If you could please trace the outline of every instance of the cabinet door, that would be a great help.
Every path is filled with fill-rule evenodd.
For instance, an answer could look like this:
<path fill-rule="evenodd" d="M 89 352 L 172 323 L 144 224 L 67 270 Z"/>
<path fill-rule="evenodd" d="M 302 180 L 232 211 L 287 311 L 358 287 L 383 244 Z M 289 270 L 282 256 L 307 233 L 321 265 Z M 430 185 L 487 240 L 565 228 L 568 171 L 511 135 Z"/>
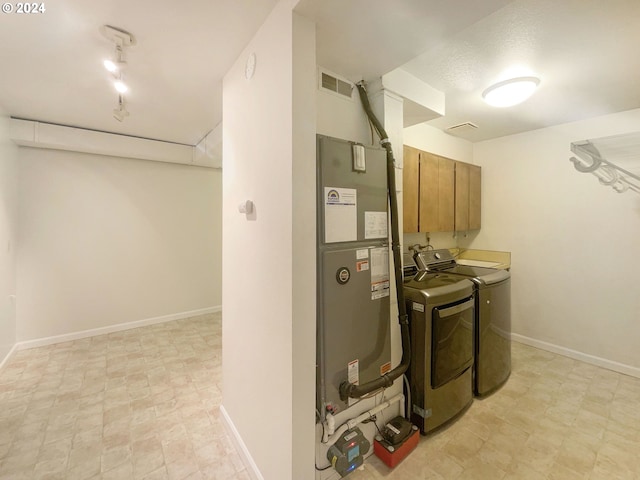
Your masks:
<path fill-rule="evenodd" d="M 480 167 L 419 150 L 412 147 L 404 146 L 403 193 L 403 216 L 404 226 L 403 231 L 407 233 L 464 231 L 480 229 L 481 211 L 481 171 Z"/>
<path fill-rule="evenodd" d="M 420 152 L 419 207 L 419 232 L 434 232 L 439 231 L 439 158 L 435 155 L 425 152 Z"/>
<path fill-rule="evenodd" d="M 438 218 L 438 229 L 433 231 L 449 232 L 454 230 L 455 194 L 455 162 L 449 158 L 439 157 L 438 164 Z"/>
<path fill-rule="evenodd" d="M 455 231 L 465 231 L 469 230 L 469 164 L 460 162 L 456 162 L 455 167 Z"/>
<path fill-rule="evenodd" d="M 418 232 L 419 198 L 419 158 L 420 152 L 415 148 L 404 146 L 403 153 L 403 231 L 407 233 L 414 233 Z"/>
<path fill-rule="evenodd" d="M 481 228 L 481 167 L 473 165 L 469 165 L 469 230 L 477 230 Z"/>

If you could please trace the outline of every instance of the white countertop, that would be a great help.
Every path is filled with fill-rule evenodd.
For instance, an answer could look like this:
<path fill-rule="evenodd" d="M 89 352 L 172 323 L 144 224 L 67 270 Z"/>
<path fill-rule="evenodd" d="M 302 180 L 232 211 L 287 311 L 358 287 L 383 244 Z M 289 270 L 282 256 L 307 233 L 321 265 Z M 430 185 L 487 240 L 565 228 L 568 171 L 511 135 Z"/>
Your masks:
<path fill-rule="evenodd" d="M 462 265 L 480 267 L 495 268 L 503 264 L 497 262 L 493 262 L 477 260 L 467 259 L 457 259 L 457 264 Z"/>

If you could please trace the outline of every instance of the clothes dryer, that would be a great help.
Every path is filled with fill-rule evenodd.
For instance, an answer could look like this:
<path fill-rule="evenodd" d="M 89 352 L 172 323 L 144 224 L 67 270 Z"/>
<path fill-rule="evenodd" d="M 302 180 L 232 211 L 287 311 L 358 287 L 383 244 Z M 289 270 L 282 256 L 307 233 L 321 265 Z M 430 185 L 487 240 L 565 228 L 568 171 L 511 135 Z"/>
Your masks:
<path fill-rule="evenodd" d="M 456 419 L 470 406 L 473 400 L 472 370 L 473 360 L 473 329 L 475 302 L 473 294 L 474 288 L 470 280 L 450 275 L 419 272 L 415 275 L 404 279 L 404 290 L 411 329 L 411 361 L 409 378 L 411 398 L 411 421 L 425 434 L 431 432 Z"/>
<path fill-rule="evenodd" d="M 488 395 L 498 389 L 508 380 L 511 370 L 511 314 L 510 291 L 510 272 L 506 270 L 462 265 L 458 264 L 448 249 L 422 251 L 415 255 L 416 264 L 421 271 L 445 273 L 460 278 L 467 278 L 473 282 L 475 291 L 474 365 L 474 394 L 480 397 Z"/>

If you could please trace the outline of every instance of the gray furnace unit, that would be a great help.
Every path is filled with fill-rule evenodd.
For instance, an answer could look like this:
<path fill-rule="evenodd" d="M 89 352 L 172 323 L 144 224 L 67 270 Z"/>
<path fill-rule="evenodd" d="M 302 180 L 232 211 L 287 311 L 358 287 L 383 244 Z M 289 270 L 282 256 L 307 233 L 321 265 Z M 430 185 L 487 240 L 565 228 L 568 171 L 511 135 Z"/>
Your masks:
<path fill-rule="evenodd" d="M 317 407 L 323 420 L 327 412 L 336 413 L 349 406 L 349 402 L 341 399 L 339 393 L 340 384 L 347 381 L 361 385 L 377 378 L 391 370 L 390 342 L 389 262 L 386 167 L 386 154 L 384 150 L 324 136 L 317 136 L 317 194 L 318 244 L 317 263 L 318 279 L 317 344 Z"/>

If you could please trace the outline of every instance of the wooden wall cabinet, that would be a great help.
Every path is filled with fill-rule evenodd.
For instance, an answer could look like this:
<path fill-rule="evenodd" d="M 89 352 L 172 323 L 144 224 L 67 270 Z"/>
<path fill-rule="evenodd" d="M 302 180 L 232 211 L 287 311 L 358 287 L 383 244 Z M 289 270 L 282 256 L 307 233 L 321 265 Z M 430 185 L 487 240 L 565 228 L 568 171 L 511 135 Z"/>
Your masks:
<path fill-rule="evenodd" d="M 481 227 L 481 166 L 469 165 L 469 221 L 468 230 L 479 230 Z"/>
<path fill-rule="evenodd" d="M 461 231 L 480 229 L 481 223 L 480 211 L 481 207 L 481 171 L 480 167 L 422 151 L 412 147 L 404 146 L 403 193 L 403 220 L 405 233 Z"/>
<path fill-rule="evenodd" d="M 420 151 L 412 147 L 404 146 L 403 155 L 403 231 L 410 233 L 417 233 L 419 230 L 418 218 L 419 214 L 419 171 Z"/>

